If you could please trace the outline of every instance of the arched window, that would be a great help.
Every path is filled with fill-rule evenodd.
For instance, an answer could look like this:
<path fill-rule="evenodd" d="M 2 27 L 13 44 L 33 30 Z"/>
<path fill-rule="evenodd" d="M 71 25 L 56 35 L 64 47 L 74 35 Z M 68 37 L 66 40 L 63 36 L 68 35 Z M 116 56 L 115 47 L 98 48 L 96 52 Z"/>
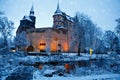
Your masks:
<path fill-rule="evenodd" d="M 46 44 L 47 43 L 40 43 L 39 47 L 40 51 L 41 52 L 45 52 Z"/>

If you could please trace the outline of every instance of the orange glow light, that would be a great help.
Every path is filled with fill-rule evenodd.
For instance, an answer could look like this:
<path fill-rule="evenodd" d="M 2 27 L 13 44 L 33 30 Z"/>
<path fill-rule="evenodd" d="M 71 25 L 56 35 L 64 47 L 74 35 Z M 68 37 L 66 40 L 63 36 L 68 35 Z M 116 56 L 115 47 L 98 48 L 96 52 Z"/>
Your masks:
<path fill-rule="evenodd" d="M 66 43 L 64 43 L 63 46 L 64 51 L 68 51 L 68 44 Z"/>
<path fill-rule="evenodd" d="M 53 51 L 53 52 L 57 51 L 57 46 L 55 42 L 51 43 L 51 51 Z"/>
<path fill-rule="evenodd" d="M 40 42 L 39 46 L 37 47 L 41 50 L 39 51 L 44 50 L 45 50 L 46 46 L 45 42 Z"/>
<path fill-rule="evenodd" d="M 41 45 L 39 47 L 40 50 L 45 50 L 45 46 Z"/>

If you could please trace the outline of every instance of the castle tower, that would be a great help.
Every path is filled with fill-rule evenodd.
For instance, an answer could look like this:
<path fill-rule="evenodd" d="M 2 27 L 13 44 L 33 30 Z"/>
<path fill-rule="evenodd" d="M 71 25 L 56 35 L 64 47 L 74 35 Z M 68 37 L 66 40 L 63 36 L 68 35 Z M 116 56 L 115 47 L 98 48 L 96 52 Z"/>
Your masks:
<path fill-rule="evenodd" d="M 64 27 L 64 18 L 63 14 L 64 14 L 60 9 L 59 5 L 59 1 L 58 0 L 57 8 L 53 16 L 53 28 L 57 28 Z"/>
<path fill-rule="evenodd" d="M 24 16 L 22 20 L 20 20 L 20 24 L 17 30 L 16 34 L 18 34 L 24 31 L 27 31 L 29 29 L 35 28 L 35 23 L 36 17 L 34 15 L 34 10 L 33 5 L 32 5 L 29 16 Z"/>

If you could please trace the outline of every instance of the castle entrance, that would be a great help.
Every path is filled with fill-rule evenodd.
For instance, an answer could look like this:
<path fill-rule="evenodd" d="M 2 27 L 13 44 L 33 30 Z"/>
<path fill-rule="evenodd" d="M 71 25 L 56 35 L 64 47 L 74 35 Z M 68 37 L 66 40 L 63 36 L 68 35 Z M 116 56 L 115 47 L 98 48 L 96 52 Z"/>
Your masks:
<path fill-rule="evenodd" d="M 27 52 L 33 52 L 34 50 L 34 48 L 31 44 L 29 47 L 28 45 Z"/>

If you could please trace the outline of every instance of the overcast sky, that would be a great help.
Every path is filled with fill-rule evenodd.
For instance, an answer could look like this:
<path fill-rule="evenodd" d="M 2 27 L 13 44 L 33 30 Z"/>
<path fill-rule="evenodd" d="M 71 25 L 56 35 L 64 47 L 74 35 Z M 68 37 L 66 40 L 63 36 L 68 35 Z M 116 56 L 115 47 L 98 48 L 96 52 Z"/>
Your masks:
<path fill-rule="evenodd" d="M 71 16 L 74 16 L 76 12 L 79 12 L 87 14 L 93 21 L 94 22 L 100 27 L 104 30 L 114 30 L 114 29 L 116 25 L 115 19 L 119 18 L 120 16 L 120 0 L 60 0 L 60 9 L 64 12 Z M 35 13 L 36 19 L 36 26 L 37 28 L 44 27 L 52 27 L 53 21 L 52 15 L 53 15 L 57 7 L 57 4 L 58 0 L 0 0 L 0 11 L 4 11 L 5 14 L 8 18 L 14 22 L 15 26 L 15 28 L 18 28 L 20 21 L 23 17 L 25 15 L 29 15 L 29 12 L 31 8 L 33 2 L 34 6 Z"/>

